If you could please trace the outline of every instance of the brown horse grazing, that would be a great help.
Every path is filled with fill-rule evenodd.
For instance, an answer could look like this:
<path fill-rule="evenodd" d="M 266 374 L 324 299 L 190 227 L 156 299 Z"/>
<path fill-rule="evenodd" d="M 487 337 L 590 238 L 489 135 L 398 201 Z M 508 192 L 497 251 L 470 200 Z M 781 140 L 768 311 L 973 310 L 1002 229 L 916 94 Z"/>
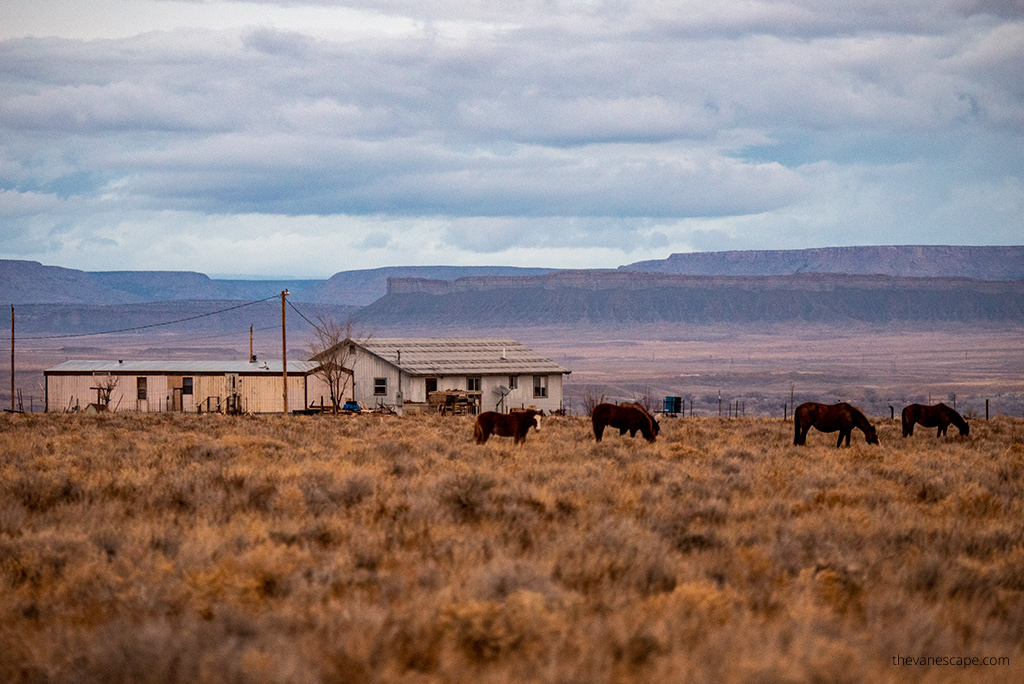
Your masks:
<path fill-rule="evenodd" d="M 809 428 L 814 427 L 823 432 L 831 432 L 840 431 L 836 446 L 840 447 L 845 437 L 846 446 L 850 446 L 851 430 L 855 427 L 864 432 L 867 444 L 879 444 L 876 431 L 861 411 L 845 402 L 830 405 L 812 402 L 807 402 L 798 406 L 794 413 L 794 445 L 804 445 Z"/>
<path fill-rule="evenodd" d="M 661 430 L 657 420 L 639 404 L 629 402 L 619 405 L 605 403 L 599 404 L 594 408 L 591 416 L 594 434 L 597 442 L 601 442 L 605 426 L 610 426 L 619 430 L 619 434 L 623 435 L 628 431 L 633 438 L 639 430 L 648 442 L 654 442 L 657 435 Z"/>
<path fill-rule="evenodd" d="M 540 431 L 540 420 L 544 413 L 533 409 L 528 409 L 524 411 L 507 414 L 503 414 L 492 411 L 482 413 L 477 417 L 474 427 L 474 437 L 477 444 L 484 444 L 492 434 L 500 436 L 512 436 L 515 445 L 524 442 L 528 431 L 531 427 Z"/>
<path fill-rule="evenodd" d="M 937 427 L 937 438 L 946 435 L 948 426 L 952 424 L 958 427 L 961 436 L 969 436 L 969 425 L 958 412 L 943 403 L 931 406 L 918 404 L 910 404 L 902 410 L 902 431 L 903 437 L 912 436 L 915 422 L 924 427 Z"/>

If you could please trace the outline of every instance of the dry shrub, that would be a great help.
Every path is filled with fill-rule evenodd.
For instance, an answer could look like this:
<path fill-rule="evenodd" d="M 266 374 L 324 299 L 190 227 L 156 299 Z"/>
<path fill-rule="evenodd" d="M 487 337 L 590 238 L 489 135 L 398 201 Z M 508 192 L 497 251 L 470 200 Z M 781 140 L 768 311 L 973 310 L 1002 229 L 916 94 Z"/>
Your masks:
<path fill-rule="evenodd" d="M 665 422 L 657 443 L 613 435 L 596 445 L 586 418 L 553 418 L 522 447 L 473 444 L 469 418 L 146 416 L 146 415 L 0 417 L 0 681 L 76 681 L 463 682 L 866 681 L 1018 680 L 1024 613 L 1024 503 L 1019 494 L 1024 477 L 1023 420 L 974 421 L 971 440 L 900 437 L 898 423 L 880 423 L 882 445 L 836 449 L 826 438 L 802 448 L 792 447 L 792 424 L 772 419 L 682 419 Z M 965 673 L 951 668 L 893 669 L 892 656 L 933 653 L 1008 656 L 1015 665 Z"/>
<path fill-rule="evenodd" d="M 496 484 L 496 480 L 491 476 L 476 470 L 455 472 L 442 478 L 437 484 L 437 493 L 438 501 L 451 518 L 460 523 L 470 523 L 479 522 L 483 517 L 492 513 L 490 493 Z"/>
<path fill-rule="evenodd" d="M 615 522 L 605 522 L 585 533 L 573 543 L 566 545 L 558 554 L 553 574 L 566 588 L 586 594 L 619 590 L 644 596 L 671 591 L 677 584 L 673 553 L 659 537 L 627 520 Z"/>
<path fill-rule="evenodd" d="M 521 589 L 513 592 L 503 600 L 479 601 L 451 604 L 442 612 L 441 624 L 470 663 L 484 663 L 507 658 L 536 658 L 547 649 L 551 637 L 557 633 L 560 625 L 559 612 L 550 608 L 548 602 L 542 595 Z"/>

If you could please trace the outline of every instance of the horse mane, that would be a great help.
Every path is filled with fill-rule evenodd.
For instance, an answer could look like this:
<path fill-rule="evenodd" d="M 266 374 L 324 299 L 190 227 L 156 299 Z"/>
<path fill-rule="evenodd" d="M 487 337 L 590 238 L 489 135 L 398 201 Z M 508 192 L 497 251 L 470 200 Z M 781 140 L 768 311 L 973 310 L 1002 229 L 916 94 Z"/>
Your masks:
<path fill-rule="evenodd" d="M 857 408 L 849 404 L 844 404 L 848 409 L 853 419 L 854 425 L 863 432 L 867 433 L 870 430 L 874 430 L 864 413 Z"/>
<path fill-rule="evenodd" d="M 641 412 L 644 415 L 648 422 L 648 426 L 652 434 L 657 434 L 659 431 L 654 418 L 648 410 L 641 404 L 635 401 L 628 402 L 621 402 L 618 406 L 630 408 L 634 408 Z"/>

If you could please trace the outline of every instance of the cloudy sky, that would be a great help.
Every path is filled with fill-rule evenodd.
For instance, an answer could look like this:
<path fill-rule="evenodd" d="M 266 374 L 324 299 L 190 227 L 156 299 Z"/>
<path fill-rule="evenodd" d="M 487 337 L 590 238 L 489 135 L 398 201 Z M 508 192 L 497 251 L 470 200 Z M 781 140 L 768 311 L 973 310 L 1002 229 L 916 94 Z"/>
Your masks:
<path fill-rule="evenodd" d="M 0 256 L 88 270 L 193 270 L 215 275 L 328 276 L 341 270 L 415 264 L 611 267 L 677 252 L 877 244 L 1023 244 L 1024 223 L 1024 0 L 718 0 L 280 0 L 274 1 L 14 0 L 0 4 Z"/>

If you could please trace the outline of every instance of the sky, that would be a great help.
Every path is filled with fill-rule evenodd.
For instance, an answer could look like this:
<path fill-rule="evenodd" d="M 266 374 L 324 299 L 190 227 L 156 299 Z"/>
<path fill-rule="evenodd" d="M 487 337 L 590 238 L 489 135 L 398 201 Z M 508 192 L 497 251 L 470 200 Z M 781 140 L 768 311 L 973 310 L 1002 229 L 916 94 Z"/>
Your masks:
<path fill-rule="evenodd" d="M 327 277 L 339 271 L 402 265 L 498 265 L 561 268 L 608 268 L 679 252 L 901 244 L 1024 245 L 1024 0 L 788 0 L 408 0 L 211 0 L 14 0 L 0 4 L 0 256 L 83 270 L 188 270 L 226 277 Z"/>

